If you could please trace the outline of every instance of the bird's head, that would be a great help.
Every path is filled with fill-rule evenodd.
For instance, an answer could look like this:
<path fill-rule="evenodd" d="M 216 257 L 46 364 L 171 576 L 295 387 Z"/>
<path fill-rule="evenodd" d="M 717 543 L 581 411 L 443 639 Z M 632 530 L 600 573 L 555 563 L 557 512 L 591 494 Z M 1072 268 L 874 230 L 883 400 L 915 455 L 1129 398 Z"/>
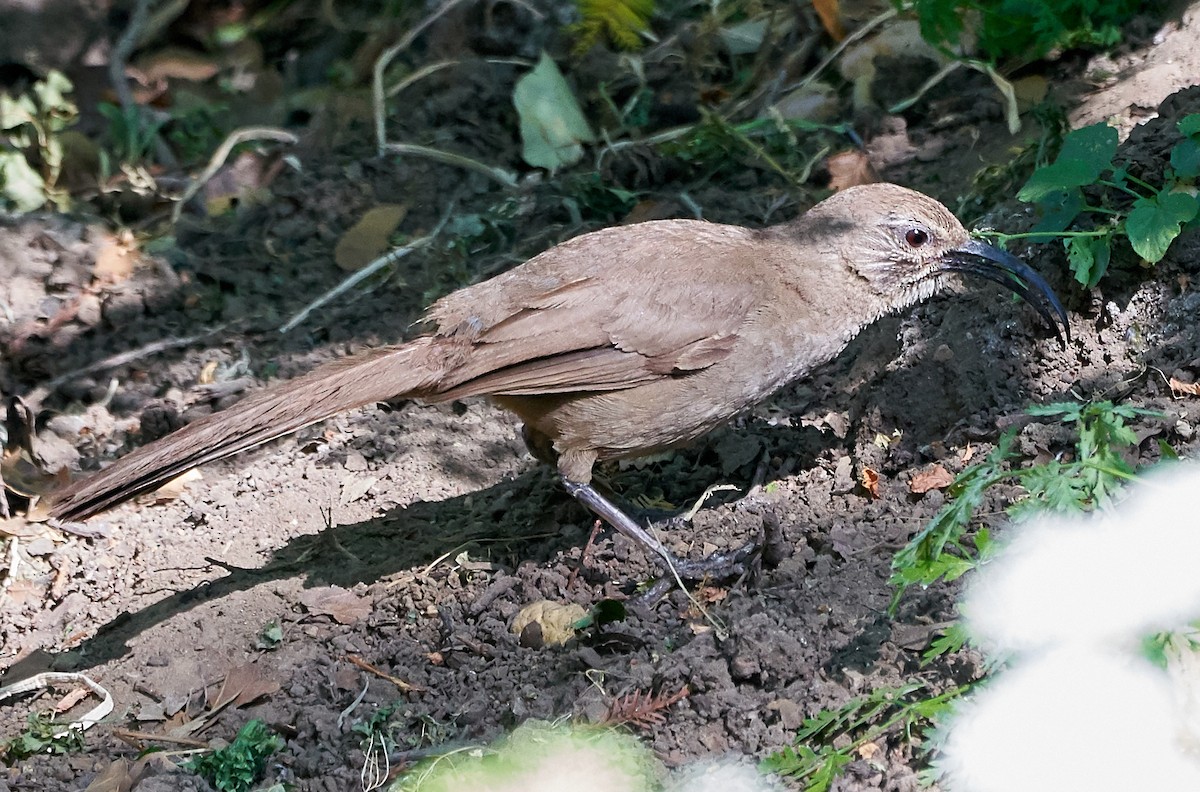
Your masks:
<path fill-rule="evenodd" d="M 802 217 L 803 233 L 850 268 L 892 311 L 924 300 L 943 289 L 954 273 L 970 274 L 1004 285 L 1030 304 L 1061 337 L 1069 335 L 1066 313 L 1047 281 L 1015 256 L 970 236 L 958 219 L 941 203 L 921 193 L 892 184 L 880 183 L 847 188 L 818 204 Z"/>

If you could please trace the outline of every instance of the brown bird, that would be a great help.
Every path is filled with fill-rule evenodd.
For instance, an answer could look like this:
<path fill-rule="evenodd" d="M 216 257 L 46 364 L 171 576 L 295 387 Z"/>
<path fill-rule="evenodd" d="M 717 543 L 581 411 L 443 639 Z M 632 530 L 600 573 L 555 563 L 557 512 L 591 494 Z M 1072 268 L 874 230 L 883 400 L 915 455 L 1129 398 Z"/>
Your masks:
<path fill-rule="evenodd" d="M 941 291 L 958 271 L 1003 283 L 1031 304 L 1055 328 L 1069 333 L 1065 311 L 1046 282 L 1017 258 L 972 238 L 948 209 L 930 197 L 892 184 L 871 184 L 838 192 L 791 222 L 757 230 L 693 220 L 665 220 L 599 230 L 559 244 L 506 273 L 441 298 L 423 316 L 431 332 L 399 345 L 384 347 L 325 365 L 302 377 L 276 385 L 137 450 L 53 496 L 52 517 L 79 520 L 158 486 L 191 468 L 240 452 L 357 406 L 401 397 L 433 402 L 485 395 L 524 421 L 524 439 L 536 457 L 555 464 L 568 492 L 598 515 L 688 575 L 703 567 L 679 563 L 662 545 L 591 485 L 593 468 L 597 461 L 645 455 L 695 439 L 837 355 L 863 328 L 884 315 L 913 305 Z"/>

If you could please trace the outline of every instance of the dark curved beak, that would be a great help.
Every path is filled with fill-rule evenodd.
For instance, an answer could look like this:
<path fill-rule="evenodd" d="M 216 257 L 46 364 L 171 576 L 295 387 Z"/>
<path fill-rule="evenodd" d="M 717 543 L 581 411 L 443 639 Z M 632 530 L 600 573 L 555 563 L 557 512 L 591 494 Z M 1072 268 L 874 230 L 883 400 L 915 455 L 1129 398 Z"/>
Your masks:
<path fill-rule="evenodd" d="M 943 258 L 944 266 L 946 270 L 974 275 L 1007 287 L 1032 306 L 1052 328 L 1059 339 L 1064 342 L 1071 338 L 1066 312 L 1049 284 L 1035 271 L 1015 256 L 979 240 L 971 239 L 961 245 L 947 252 Z"/>

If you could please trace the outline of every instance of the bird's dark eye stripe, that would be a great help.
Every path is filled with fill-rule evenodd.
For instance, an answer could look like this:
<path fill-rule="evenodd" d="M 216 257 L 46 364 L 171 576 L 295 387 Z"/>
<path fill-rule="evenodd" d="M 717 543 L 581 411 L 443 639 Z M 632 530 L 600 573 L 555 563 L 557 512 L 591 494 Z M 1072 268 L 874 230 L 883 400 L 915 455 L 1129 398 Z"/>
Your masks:
<path fill-rule="evenodd" d="M 909 229 L 905 235 L 905 240 L 910 247 L 918 248 L 924 245 L 929 241 L 929 236 L 927 232 L 921 229 Z"/>

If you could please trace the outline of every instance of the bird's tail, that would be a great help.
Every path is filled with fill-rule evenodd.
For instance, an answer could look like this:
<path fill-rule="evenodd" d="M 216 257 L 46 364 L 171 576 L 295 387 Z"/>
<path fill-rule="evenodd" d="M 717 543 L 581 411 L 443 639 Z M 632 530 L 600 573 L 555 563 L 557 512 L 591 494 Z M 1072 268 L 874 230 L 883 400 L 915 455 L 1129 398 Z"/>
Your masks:
<path fill-rule="evenodd" d="M 347 410 L 370 403 L 433 391 L 445 368 L 437 343 L 431 338 L 419 338 L 404 345 L 385 347 L 328 364 L 302 377 L 277 384 L 226 409 L 193 422 L 179 430 L 130 453 L 100 471 L 51 495 L 51 517 L 66 520 L 80 520 L 159 486 L 190 469 L 251 448 Z"/>

